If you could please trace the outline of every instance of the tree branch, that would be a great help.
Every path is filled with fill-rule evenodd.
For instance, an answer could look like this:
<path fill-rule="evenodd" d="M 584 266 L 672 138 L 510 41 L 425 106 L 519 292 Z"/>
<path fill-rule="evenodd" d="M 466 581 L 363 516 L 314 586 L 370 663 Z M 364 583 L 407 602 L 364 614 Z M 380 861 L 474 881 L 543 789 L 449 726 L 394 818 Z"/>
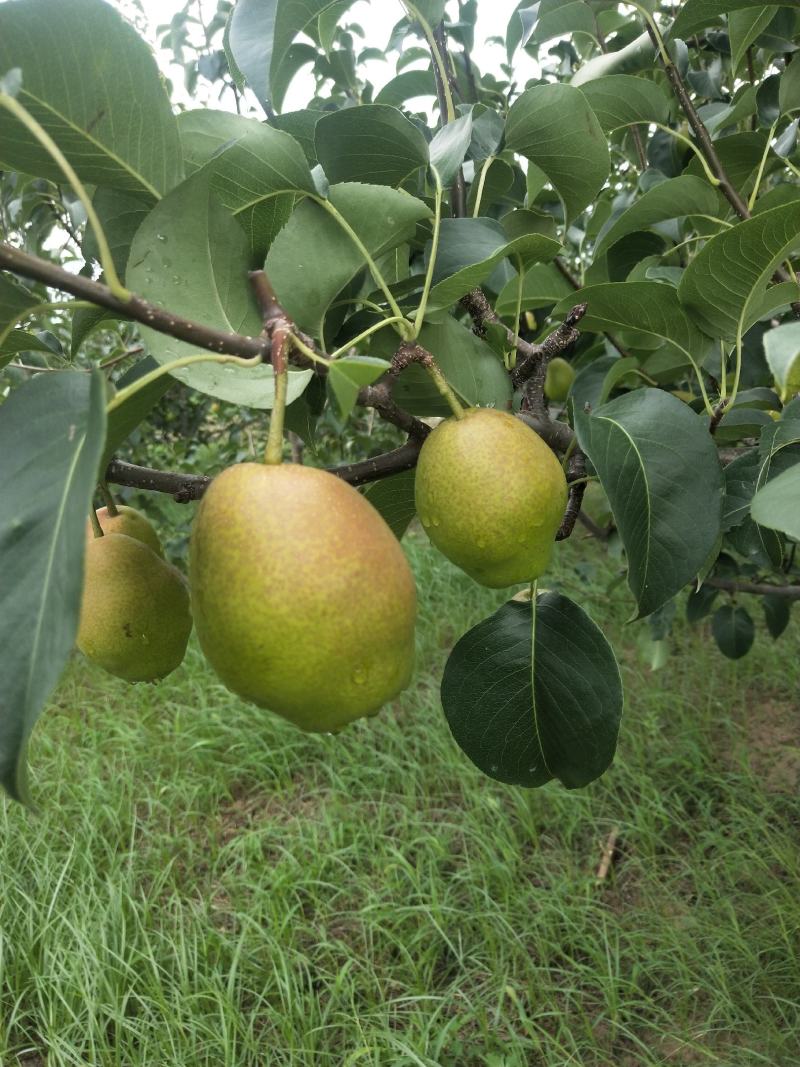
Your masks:
<path fill-rule="evenodd" d="M 713 577 L 707 577 L 702 584 L 729 592 L 735 593 L 739 592 L 757 595 L 770 595 L 793 600 L 800 600 L 800 584 L 792 584 L 781 586 L 766 583 L 742 581 Z"/>
<path fill-rule="evenodd" d="M 657 35 L 648 21 L 647 31 L 662 61 L 667 77 L 696 138 L 699 149 L 720 184 L 719 188 L 741 220 L 751 219 L 752 215 L 747 203 L 741 196 L 732 183 L 720 160 L 708 131 L 694 106 L 678 69 L 669 56 L 664 57 Z M 772 276 L 776 282 L 795 281 L 784 268 L 779 267 Z M 792 311 L 796 318 L 800 318 L 800 300 L 791 302 Z"/>
<path fill-rule="evenodd" d="M 178 503 L 187 503 L 201 498 L 213 480 L 212 476 L 161 471 L 115 459 L 109 463 L 105 473 L 105 482 L 133 488 L 170 494 Z M 423 439 L 411 438 L 406 443 L 387 453 L 350 464 L 325 468 L 330 473 L 356 487 L 411 469 L 415 467 Z"/>
<path fill-rule="evenodd" d="M 128 302 L 117 300 L 107 286 L 86 277 L 69 272 L 50 262 L 31 255 L 4 243 L 0 243 L 0 268 L 43 283 L 52 288 L 61 290 L 117 313 L 122 318 L 132 319 L 152 329 L 206 350 L 249 358 L 259 356 L 268 361 L 270 350 L 269 340 L 260 336 L 256 338 L 221 330 L 195 322 L 134 295 Z"/>

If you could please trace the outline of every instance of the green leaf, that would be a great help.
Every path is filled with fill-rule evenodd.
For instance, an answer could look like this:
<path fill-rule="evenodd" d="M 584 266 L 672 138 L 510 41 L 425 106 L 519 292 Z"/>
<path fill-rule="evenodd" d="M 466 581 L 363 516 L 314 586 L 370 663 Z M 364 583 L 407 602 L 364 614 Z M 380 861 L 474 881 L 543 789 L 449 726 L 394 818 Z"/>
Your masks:
<path fill-rule="evenodd" d="M 608 176 L 610 163 L 606 137 L 589 103 L 581 91 L 565 84 L 538 85 L 522 93 L 509 110 L 506 132 L 506 145 L 532 162 L 544 172 L 564 204 L 566 222 L 574 219 L 596 196 Z"/>
<path fill-rule="evenodd" d="M 762 132 L 747 132 L 727 135 L 716 140 L 714 147 L 722 165 L 735 189 L 746 196 L 752 188 L 766 149 L 766 135 Z M 705 172 L 698 157 L 693 152 L 691 160 L 685 169 L 685 173 L 705 178 Z M 765 173 L 769 173 L 770 163 L 768 159 Z"/>
<path fill-rule="evenodd" d="M 3 669 L 0 673 L 0 783 L 15 799 L 28 801 L 25 750 L 36 719 L 60 675 L 76 636 L 82 589 L 86 520 L 97 476 L 98 462 L 103 445 L 105 392 L 102 375 L 73 372 L 39 375 L 13 392 L 0 410 L 0 573 L 15 578 L 0 582 L 0 640 L 3 650 Z"/>
<path fill-rule="evenodd" d="M 307 162 L 313 167 L 317 165 L 318 161 L 316 157 L 314 138 L 316 124 L 325 112 L 313 109 L 303 109 L 293 112 L 289 112 L 276 116 L 270 120 L 270 126 L 288 133 L 299 143 L 306 157 Z"/>
<path fill-rule="evenodd" d="M 449 384 L 467 405 L 493 407 L 510 410 L 512 391 L 509 377 L 501 361 L 487 343 L 448 314 L 440 323 L 425 323 L 420 333 L 419 343 L 431 352 Z M 419 416 L 449 416 L 451 411 L 432 382 L 428 373 L 418 365 L 412 365 L 401 373 L 393 389 L 393 397 L 401 408 Z M 374 336 L 371 350 L 374 355 L 390 358 L 397 346 L 397 339 L 387 329 Z"/>
<path fill-rule="evenodd" d="M 709 335 L 735 341 L 738 329 L 743 333 L 754 320 L 751 314 L 763 297 L 768 282 L 775 269 L 788 253 L 800 246 L 800 203 L 795 202 L 766 211 L 712 237 L 692 260 L 684 273 L 678 288 L 678 295 L 682 305 Z"/>
<path fill-rule="evenodd" d="M 779 103 L 781 114 L 789 114 L 800 111 L 800 64 L 793 62 L 787 65 L 780 78 L 779 93 Z"/>
<path fill-rule="evenodd" d="M 421 70 L 415 70 L 405 71 L 389 81 L 378 93 L 375 98 L 375 103 L 398 107 L 410 100 L 420 97 L 436 97 L 436 85 L 432 68 Z"/>
<path fill-rule="evenodd" d="M 342 417 L 347 419 L 355 405 L 360 388 L 369 385 L 376 380 L 390 368 L 390 364 L 385 360 L 369 356 L 351 356 L 336 360 L 329 365 L 328 381 L 338 403 Z"/>
<path fill-rule="evenodd" d="M 594 80 L 582 86 L 581 90 L 595 114 L 603 130 L 608 133 L 622 127 L 637 123 L 659 122 L 663 124 L 669 120 L 670 102 L 663 89 L 654 82 L 644 78 L 623 74 L 615 74 Z"/>
<path fill-rule="evenodd" d="M 21 329 L 13 329 L 0 344 L 0 368 L 6 365 L 19 354 L 26 352 L 41 352 L 53 355 L 53 349 L 36 335 Z"/>
<path fill-rule="evenodd" d="M 446 188 L 453 182 L 464 159 L 472 139 L 472 116 L 471 112 L 445 125 L 436 133 L 429 146 L 430 163 L 439 175 L 442 185 Z"/>
<path fill-rule="evenodd" d="M 238 224 L 212 194 L 206 174 L 198 173 L 167 195 L 146 218 L 133 240 L 126 278 L 129 285 L 141 296 L 207 326 L 257 337 L 262 327 L 260 311 L 247 280 L 251 260 L 247 238 Z M 269 408 L 274 404 L 274 379 L 271 367 L 259 366 L 251 368 L 202 362 L 173 372 L 173 376 L 196 390 L 246 407 Z M 199 354 L 197 347 L 141 326 L 147 349 L 161 365 L 186 355 Z M 289 402 L 299 396 L 310 379 L 312 371 L 289 371 Z"/>
<path fill-rule="evenodd" d="M 398 539 L 402 539 L 416 513 L 415 496 L 415 470 L 409 470 L 369 484 L 363 490 L 365 496 L 381 515 Z"/>
<path fill-rule="evenodd" d="M 725 605 L 717 609 L 712 619 L 712 634 L 720 650 L 727 658 L 735 660 L 744 657 L 750 650 L 755 640 L 755 628 L 751 617 L 746 609 L 730 605 Z"/>
<path fill-rule="evenodd" d="M 574 34 L 583 34 L 595 38 L 597 33 L 597 25 L 592 10 L 584 0 L 544 0 L 540 3 L 517 12 L 522 20 L 523 31 L 520 43 L 525 46 L 542 44 L 557 37 Z M 534 16 L 529 19 L 525 16 L 530 12 Z"/>
<path fill-rule="evenodd" d="M 574 296 L 575 291 L 554 265 L 539 264 L 533 267 L 525 273 L 523 280 L 522 311 L 549 306 Z M 516 313 L 518 280 L 515 276 L 502 289 L 495 304 L 495 309 L 501 317 L 512 316 Z M 579 299 L 575 298 L 573 303 L 580 303 Z"/>
<path fill-rule="evenodd" d="M 731 12 L 727 19 L 731 53 L 731 70 L 735 75 L 743 61 L 748 48 L 771 21 L 775 14 L 777 8 L 772 5 L 761 5 Z"/>
<path fill-rule="evenodd" d="M 503 259 L 511 256 L 525 266 L 553 259 L 561 247 L 559 242 L 540 234 L 528 234 L 510 241 L 500 223 L 490 218 L 470 218 L 450 219 L 444 218 L 441 224 L 439 248 L 433 277 L 434 283 L 429 296 L 428 312 L 450 307 L 462 296 L 483 282 Z"/>
<path fill-rule="evenodd" d="M 581 323 L 581 330 L 596 331 L 635 330 L 643 334 L 662 339 L 667 350 L 678 355 L 684 366 L 698 366 L 711 345 L 679 305 L 676 289 L 671 286 L 656 282 L 632 282 L 603 283 L 585 288 L 560 301 L 553 313 L 555 317 L 565 314 L 577 302 L 588 302 L 588 311 Z"/>
<path fill-rule="evenodd" d="M 691 624 L 697 623 L 710 614 L 712 607 L 719 594 L 719 590 L 703 584 L 699 589 L 692 590 L 687 599 L 686 608 L 686 620 Z"/>
<path fill-rule="evenodd" d="M 780 390 L 781 398 L 784 403 L 794 394 L 800 392 L 800 322 L 788 322 L 765 332 L 763 339 L 764 353 L 776 384 Z"/>
<path fill-rule="evenodd" d="M 266 262 L 266 270 L 280 302 L 290 317 L 303 329 L 319 339 L 323 336 L 325 316 L 331 303 L 341 291 L 366 265 L 363 254 L 338 222 L 319 204 L 306 200 L 297 207 L 290 219 L 271 246 Z M 329 200 L 354 230 L 373 258 L 382 255 L 414 235 L 417 223 L 430 217 L 430 211 L 424 203 L 405 192 L 383 186 L 346 183 L 330 187 Z"/>
<path fill-rule="evenodd" d="M 17 99 L 46 129 L 84 181 L 109 186 L 152 201 L 174 186 L 182 175 L 181 147 L 174 116 L 150 47 L 110 4 L 97 0 L 28 0 L 0 5 L 0 70 L 21 67 L 23 82 Z M 4 110 L 0 108 L 0 141 L 4 163 L 18 170 L 62 183 L 65 175 L 32 135 Z"/>
<path fill-rule="evenodd" d="M 758 490 L 752 500 L 751 513 L 753 520 L 762 526 L 783 532 L 796 540 L 800 540 L 800 463 L 796 463 Z"/>
<path fill-rule="evenodd" d="M 650 388 L 640 389 L 609 402 L 590 415 L 575 410 L 575 424 L 580 446 L 589 455 L 608 497 L 627 554 L 629 586 L 637 602 L 639 618 L 649 614 L 668 601 L 700 571 L 721 531 L 722 475 L 717 452 L 705 420 L 671 394 Z"/>
<path fill-rule="evenodd" d="M 512 600 L 463 636 L 454 647 L 444 670 L 440 692 L 445 715 L 457 744 L 482 772 L 501 782 L 535 788 L 556 777 L 568 788 L 579 788 L 598 778 L 609 767 L 615 752 L 623 701 L 621 680 L 614 654 L 603 633 L 580 607 L 558 592 L 539 593 L 535 605 Z"/>
<path fill-rule="evenodd" d="M 97 329 L 103 327 L 107 329 L 114 323 L 120 320 L 120 315 L 100 307 L 78 308 L 72 315 L 71 356 L 74 359 L 84 341 Z"/>
<path fill-rule="evenodd" d="M 396 108 L 378 104 L 343 109 L 325 114 L 315 127 L 315 148 L 318 159 L 331 183 L 354 181 L 377 185 L 398 186 L 407 176 L 428 163 L 428 145 L 420 130 Z"/>
<path fill-rule="evenodd" d="M 174 384 L 172 375 L 165 374 L 146 385 L 113 410 L 108 417 L 104 451 L 98 470 L 100 478 L 119 447 L 142 422 L 159 401 Z M 149 355 L 139 361 L 117 381 L 117 389 L 123 389 L 157 368 L 159 364 Z"/>
<path fill-rule="evenodd" d="M 713 24 L 724 15 L 730 12 L 754 8 L 759 9 L 763 8 L 763 0 L 686 0 L 678 14 L 670 30 L 670 38 L 676 38 L 685 39 L 695 32 Z"/>
<path fill-rule="evenodd" d="M 595 258 L 599 257 L 624 236 L 647 228 L 661 222 L 694 214 L 715 215 L 719 207 L 719 195 L 708 182 L 690 175 L 681 175 L 654 186 L 645 192 L 625 211 L 600 231 L 594 250 Z"/>
<path fill-rule="evenodd" d="M 648 34 L 645 32 L 618 50 L 595 56 L 581 66 L 571 79 L 571 85 L 582 87 L 592 81 L 613 74 L 629 74 L 643 69 L 652 70 L 654 65 L 655 50 Z"/>
<path fill-rule="evenodd" d="M 246 232 L 252 252 L 254 266 L 260 266 L 274 238 L 288 219 L 297 193 L 316 194 L 316 187 L 301 146 L 291 135 L 268 125 L 236 115 L 205 110 L 185 112 L 179 120 L 182 137 L 190 154 L 190 168 L 199 165 L 210 180 L 212 190 Z"/>
<path fill-rule="evenodd" d="M 124 278 L 131 244 L 137 230 L 153 206 L 153 201 L 112 188 L 101 188 L 96 190 L 92 202 L 109 245 L 114 265 L 120 277 Z M 100 264 L 100 254 L 93 228 L 86 226 L 82 242 L 82 253 L 86 259 L 93 259 Z"/>
<path fill-rule="evenodd" d="M 0 333 L 13 322 L 18 321 L 25 312 L 37 306 L 42 302 L 42 298 L 35 294 L 11 275 L 3 272 L 0 276 Z"/>
<path fill-rule="evenodd" d="M 768 594 L 761 598 L 767 628 L 773 639 L 779 638 L 789 624 L 791 616 L 791 601 L 784 597 Z"/>
<path fill-rule="evenodd" d="M 290 46 L 296 37 L 310 28 L 327 9 L 338 4 L 339 0 L 238 0 L 232 12 L 227 33 L 227 45 L 236 65 L 261 102 L 271 101 L 276 110 L 280 110 L 284 94 L 290 80 L 291 66 Z"/>

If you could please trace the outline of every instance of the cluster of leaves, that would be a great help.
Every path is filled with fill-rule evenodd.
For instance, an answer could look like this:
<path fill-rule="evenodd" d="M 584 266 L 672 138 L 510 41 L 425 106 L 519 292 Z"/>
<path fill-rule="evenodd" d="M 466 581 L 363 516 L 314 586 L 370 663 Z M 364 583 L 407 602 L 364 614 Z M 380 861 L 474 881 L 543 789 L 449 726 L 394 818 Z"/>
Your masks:
<path fill-rule="evenodd" d="M 624 552 L 636 618 L 649 618 L 654 638 L 664 641 L 676 599 L 693 586 L 687 609 L 695 621 L 714 611 L 712 632 L 725 655 L 741 656 L 753 641 L 754 625 L 736 590 L 765 586 L 768 628 L 775 637 L 788 622 L 800 526 L 800 377 L 800 293 L 791 259 L 800 248 L 798 12 L 796 6 L 717 0 L 626 5 L 606 0 L 521 2 L 502 40 L 507 59 L 498 72 L 481 71 L 472 57 L 477 0 L 409 0 L 385 47 L 376 48 L 348 18 L 349 0 L 246 0 L 225 4 L 190 58 L 189 5 L 161 32 L 197 87 L 197 74 L 234 94 L 238 110 L 258 109 L 259 118 L 205 107 L 174 112 L 147 44 L 104 0 L 20 0 L 0 6 L 0 102 L 14 100 L 48 133 L 89 193 L 99 227 L 87 224 L 87 205 L 52 152 L 11 107 L 0 107 L 0 208 L 6 236 L 16 248 L 120 275 L 129 290 L 172 313 L 236 335 L 256 337 L 263 322 L 247 273 L 264 268 L 282 308 L 320 351 L 334 354 L 324 379 L 304 365 L 290 369 L 287 426 L 310 444 L 328 419 L 352 419 L 360 388 L 379 379 L 402 338 L 425 346 L 462 403 L 516 410 L 522 404 L 559 423 L 603 490 Z M 84 515 L 107 460 L 136 428 L 142 435 L 171 378 L 156 379 L 104 420 L 99 374 L 67 369 L 10 389 L 0 412 L 0 434 L 20 461 L 3 469 L 0 491 L 0 563 L 7 574 L 24 542 L 26 581 L 1 593 L 0 634 L 17 659 L 0 684 L 0 781 L 16 782 L 22 746 L 75 635 Z M 442 698 L 455 738 L 477 765 L 499 779 L 535 786 L 554 776 L 575 787 L 601 774 L 614 753 L 622 699 L 615 659 L 597 627 L 579 607 L 555 592 L 510 603 L 458 642 L 444 675 Z M 53 308 L 51 291 L 0 273 L 0 368 L 33 354 L 49 368 L 84 364 L 100 326 L 111 360 L 138 339 L 146 351 L 125 382 L 197 351 L 189 343 L 95 307 Z M 514 390 L 515 333 L 540 342 L 578 302 L 588 305 L 579 340 L 567 353 L 576 374 L 564 409 L 544 410 L 540 385 Z M 194 362 L 171 373 L 198 394 L 258 413 L 275 403 L 272 369 Z M 406 413 L 426 419 L 449 414 L 440 392 L 420 366 L 408 366 L 393 383 L 393 399 Z M 413 475 L 403 472 L 365 490 L 400 536 L 413 517 Z M 287 89 L 302 67 L 313 71 L 314 93 L 303 110 L 281 112 Z M 461 301 L 480 286 L 497 314 L 474 324 Z M 377 91 L 364 68 L 399 53 L 393 73 Z M 541 75 L 520 86 L 514 73 L 523 51 L 538 62 Z M 71 238 L 53 253 L 55 233 Z"/>

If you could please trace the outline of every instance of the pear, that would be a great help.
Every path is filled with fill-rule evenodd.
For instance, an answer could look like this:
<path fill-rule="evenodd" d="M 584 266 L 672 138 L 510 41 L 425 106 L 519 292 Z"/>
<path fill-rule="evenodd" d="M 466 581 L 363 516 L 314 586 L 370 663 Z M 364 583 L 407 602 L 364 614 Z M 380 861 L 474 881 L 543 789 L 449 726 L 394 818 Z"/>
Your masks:
<path fill-rule="evenodd" d="M 120 533 L 140 541 L 145 544 L 158 555 L 163 557 L 164 553 L 160 540 L 156 531 L 144 514 L 134 508 L 124 505 L 117 505 L 117 514 L 112 516 L 105 506 L 96 512 L 99 522 L 104 534 Z M 94 539 L 94 532 L 91 523 L 87 521 L 87 538 Z"/>
<path fill-rule="evenodd" d="M 558 459 L 535 432 L 510 413 L 488 409 L 468 409 L 462 419 L 450 418 L 439 424 L 426 440 L 420 452 L 415 483 L 416 508 L 419 516 L 434 546 L 481 585 L 498 588 L 533 580 L 543 573 L 549 564 L 554 538 L 562 518 L 567 498 L 566 480 Z"/>
<path fill-rule="evenodd" d="M 563 403 L 567 398 L 571 386 L 575 377 L 575 371 L 571 364 L 561 357 L 555 357 L 548 362 L 544 386 L 545 396 L 551 401 Z"/>
<path fill-rule="evenodd" d="M 129 681 L 151 681 L 162 678 L 179 666 L 183 659 L 192 626 L 187 583 L 182 574 L 139 540 L 120 533 L 111 533 L 88 541 L 85 559 L 84 585 L 77 645 L 87 657 L 110 673 Z"/>
<path fill-rule="evenodd" d="M 373 713 L 407 686 L 413 669 L 416 592 L 413 577 L 400 544 L 376 510 L 351 486 L 327 472 L 295 464 L 277 465 L 245 463 L 227 469 L 213 481 L 203 498 L 192 531 L 189 568 L 193 613 L 202 650 L 224 684 L 238 696 L 281 715 L 306 731 L 334 732 L 354 719 Z"/>

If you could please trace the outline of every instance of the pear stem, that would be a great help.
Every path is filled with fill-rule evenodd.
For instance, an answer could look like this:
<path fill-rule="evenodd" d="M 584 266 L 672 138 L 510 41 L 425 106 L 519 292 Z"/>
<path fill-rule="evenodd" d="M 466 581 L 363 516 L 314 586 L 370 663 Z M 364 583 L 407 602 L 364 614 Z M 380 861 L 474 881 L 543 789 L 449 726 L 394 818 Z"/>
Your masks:
<path fill-rule="evenodd" d="M 447 403 L 456 419 L 463 419 L 465 415 L 465 411 L 440 370 L 432 359 L 430 362 L 426 364 L 426 368 L 438 390 Z"/>
<path fill-rule="evenodd" d="M 275 381 L 275 400 L 270 422 L 264 462 L 268 465 L 281 465 L 283 458 L 283 441 L 284 419 L 288 384 L 287 357 L 293 339 L 290 330 L 285 327 L 277 327 L 272 334 L 272 363 Z"/>
<path fill-rule="evenodd" d="M 99 484 L 100 492 L 105 502 L 108 514 L 112 517 L 116 517 L 119 513 L 118 509 L 111 492 L 106 482 L 102 480 Z"/>
<path fill-rule="evenodd" d="M 89 514 L 95 538 L 105 536 L 95 510 L 93 506 L 90 506 L 90 510 Z"/>

